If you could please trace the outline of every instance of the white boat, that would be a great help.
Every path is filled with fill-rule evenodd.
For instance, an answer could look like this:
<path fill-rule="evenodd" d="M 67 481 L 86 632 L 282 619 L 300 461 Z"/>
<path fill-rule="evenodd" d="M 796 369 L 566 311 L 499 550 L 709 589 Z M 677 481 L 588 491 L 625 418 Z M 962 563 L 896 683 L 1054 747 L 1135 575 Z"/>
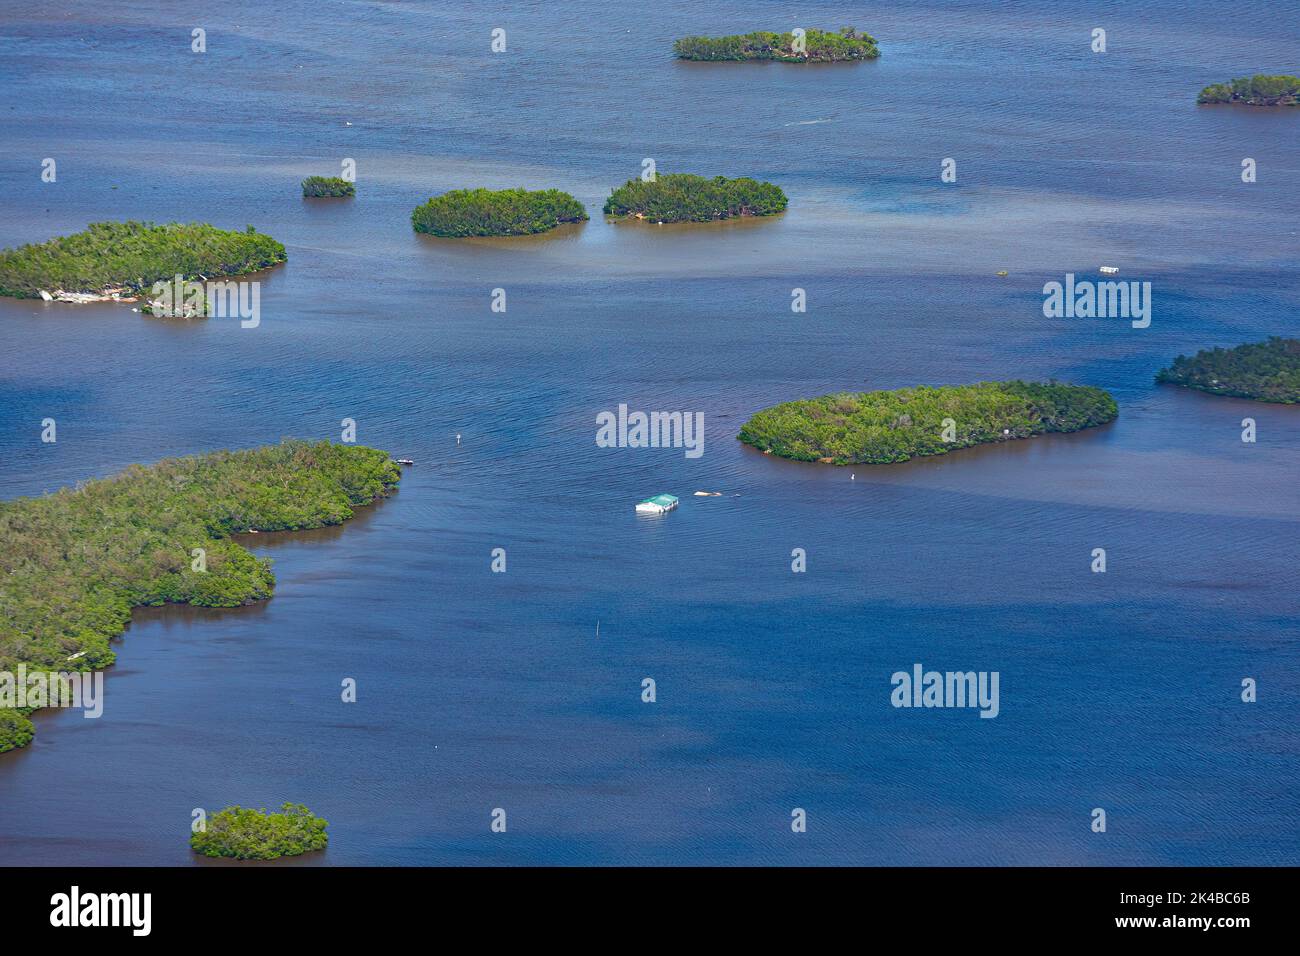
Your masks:
<path fill-rule="evenodd" d="M 676 496 L 665 494 L 659 494 L 637 503 L 635 510 L 637 514 L 645 514 L 660 515 L 677 508 L 679 500 Z"/>
<path fill-rule="evenodd" d="M 1118 274 L 1120 270 L 1118 267 L 1110 266 L 1104 266 L 1104 265 L 1099 268 L 1100 273 L 1107 275 L 1111 275 Z"/>

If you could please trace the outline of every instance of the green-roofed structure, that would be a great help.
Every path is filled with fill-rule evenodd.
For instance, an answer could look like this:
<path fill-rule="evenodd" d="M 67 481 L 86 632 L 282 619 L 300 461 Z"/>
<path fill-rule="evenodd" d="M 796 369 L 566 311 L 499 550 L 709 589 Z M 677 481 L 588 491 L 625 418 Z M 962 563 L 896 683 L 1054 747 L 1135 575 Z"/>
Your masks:
<path fill-rule="evenodd" d="M 663 514 L 676 508 L 679 502 L 678 497 L 668 494 L 659 494 L 639 502 L 636 506 L 636 513 L 641 514 Z"/>

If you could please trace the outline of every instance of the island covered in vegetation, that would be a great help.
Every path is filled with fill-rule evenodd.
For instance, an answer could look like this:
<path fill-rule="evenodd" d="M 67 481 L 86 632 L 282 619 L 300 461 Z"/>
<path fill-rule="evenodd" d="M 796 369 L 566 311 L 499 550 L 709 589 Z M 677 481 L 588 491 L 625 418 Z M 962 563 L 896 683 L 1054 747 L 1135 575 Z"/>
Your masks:
<path fill-rule="evenodd" d="M 1213 84 L 1204 88 L 1197 97 L 1198 104 L 1234 103 L 1257 106 L 1291 106 L 1300 105 L 1300 77 L 1292 75 L 1257 75 L 1235 79 L 1229 83 Z"/>
<path fill-rule="evenodd" d="M 79 233 L 0 252 L 0 295 L 24 298 L 64 298 L 71 301 L 134 298 L 160 280 L 172 280 L 177 274 L 186 279 L 212 279 L 246 274 L 284 262 L 287 258 L 284 245 L 248 226 L 245 232 L 223 230 L 204 223 L 154 225 L 148 222 L 95 222 Z"/>
<path fill-rule="evenodd" d="M 212 815 L 206 822 L 204 829 L 191 835 L 190 844 L 194 851 L 207 857 L 246 860 L 270 860 L 325 849 L 328 843 L 327 821 L 314 815 L 304 804 L 284 803 L 279 812 L 230 806 Z"/>
<path fill-rule="evenodd" d="M 546 232 L 564 223 L 580 222 L 588 219 L 585 207 L 571 195 L 556 189 L 529 191 L 522 189 L 491 190 L 479 188 L 471 190 L 454 190 L 432 198 L 412 212 L 412 225 L 417 232 L 452 238 L 521 236 Z"/>
<path fill-rule="evenodd" d="M 1191 358 L 1179 355 L 1170 367 L 1160 371 L 1155 378 L 1158 383 L 1174 384 L 1215 394 L 1251 399 L 1264 402 L 1292 404 L 1300 403 L 1300 339 L 1290 339 L 1273 336 L 1262 342 L 1241 345 L 1231 349 L 1216 348 L 1199 352 Z"/>
<path fill-rule="evenodd" d="M 30 709 L 19 709 L 4 707 L 0 709 L 0 753 L 27 746 L 34 737 L 34 727 L 29 717 Z"/>
<path fill-rule="evenodd" d="M 784 211 L 789 201 L 780 187 L 748 178 L 729 179 L 719 176 L 709 179 L 698 175 L 674 173 L 658 175 L 654 180 L 632 179 L 613 191 L 603 207 L 606 215 L 642 219 L 653 222 L 705 222 L 741 216 L 769 216 Z"/>
<path fill-rule="evenodd" d="M 109 642 L 126 628 L 132 607 L 182 603 L 208 607 L 235 607 L 270 597 L 275 583 L 269 560 L 257 557 L 230 537 L 240 532 L 299 530 L 338 524 L 353 516 L 354 509 L 389 494 L 399 481 L 401 469 L 382 451 L 354 445 L 287 440 L 278 445 L 165 460 L 44 496 L 0 502 L 0 671 L 15 672 L 19 664 L 45 672 L 95 671 L 115 661 Z M 0 709 L 0 752 L 29 742 L 32 728 L 25 712 Z"/>
<path fill-rule="evenodd" d="M 698 61 L 774 60 L 793 63 L 851 61 L 877 58 L 880 54 L 875 39 L 853 27 L 843 27 L 837 32 L 809 29 L 803 32 L 802 44 L 798 44 L 794 33 L 752 32 L 747 34 L 716 37 L 695 36 L 678 39 L 673 46 L 674 54 L 680 59 Z"/>
<path fill-rule="evenodd" d="M 302 181 L 302 194 L 304 198 L 334 198 L 351 197 L 355 195 L 355 183 L 339 177 L 310 176 Z"/>
<path fill-rule="evenodd" d="M 889 391 L 835 394 L 780 404 L 756 413 L 741 429 L 739 440 L 767 452 L 793 460 L 843 464 L 902 462 L 914 457 L 931 456 L 974 445 L 1026 438 L 1047 432 L 1072 432 L 1110 422 L 1118 416 L 1118 405 L 1106 391 L 1087 386 L 1009 381 L 938 387 L 920 386 Z"/>

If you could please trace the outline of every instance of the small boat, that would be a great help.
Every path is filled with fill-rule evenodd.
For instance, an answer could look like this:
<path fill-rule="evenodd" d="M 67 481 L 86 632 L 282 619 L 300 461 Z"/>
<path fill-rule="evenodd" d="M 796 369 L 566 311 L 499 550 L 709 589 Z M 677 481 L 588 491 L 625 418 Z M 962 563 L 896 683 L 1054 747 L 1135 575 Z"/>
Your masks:
<path fill-rule="evenodd" d="M 414 460 L 407 458 L 401 458 L 393 460 L 400 465 L 409 466 L 414 465 Z"/>
<path fill-rule="evenodd" d="M 1000 277 L 1005 277 L 1009 274 L 1007 270 L 1000 270 L 995 274 Z"/>
<path fill-rule="evenodd" d="M 678 507 L 679 499 L 675 496 L 667 494 L 659 494 L 639 502 L 635 507 L 636 514 L 648 514 L 657 515 L 666 513 Z"/>
<path fill-rule="evenodd" d="M 1118 274 L 1120 270 L 1118 267 L 1110 266 L 1104 266 L 1104 265 L 1099 268 L 1100 274 L 1111 275 Z"/>
<path fill-rule="evenodd" d="M 720 496 L 723 494 L 719 492 L 701 491 L 694 492 L 694 496 L 701 497 L 705 497 Z"/>

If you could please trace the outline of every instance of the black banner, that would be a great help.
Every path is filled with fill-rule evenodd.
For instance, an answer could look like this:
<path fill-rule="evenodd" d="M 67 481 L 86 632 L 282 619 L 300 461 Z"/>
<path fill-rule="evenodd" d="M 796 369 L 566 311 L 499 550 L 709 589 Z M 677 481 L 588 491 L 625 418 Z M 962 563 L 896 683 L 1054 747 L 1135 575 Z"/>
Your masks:
<path fill-rule="evenodd" d="M 1283 928 L 1293 869 L 1146 868 L 1142 869 L 525 869 L 366 869 L 256 865 L 181 868 L 10 869 L 2 872 L 8 940 L 111 940 L 213 941 L 248 938 L 325 943 L 374 940 L 377 929 L 394 933 L 476 925 L 497 933 L 577 921 L 585 931 L 604 925 L 634 933 L 656 933 L 678 924 L 722 927 L 737 934 L 797 931 L 815 919 L 819 930 L 840 927 L 859 933 L 912 928 L 925 940 L 1075 939 L 1102 936 L 1186 940 L 1195 936 L 1230 943 L 1242 933 Z"/>

